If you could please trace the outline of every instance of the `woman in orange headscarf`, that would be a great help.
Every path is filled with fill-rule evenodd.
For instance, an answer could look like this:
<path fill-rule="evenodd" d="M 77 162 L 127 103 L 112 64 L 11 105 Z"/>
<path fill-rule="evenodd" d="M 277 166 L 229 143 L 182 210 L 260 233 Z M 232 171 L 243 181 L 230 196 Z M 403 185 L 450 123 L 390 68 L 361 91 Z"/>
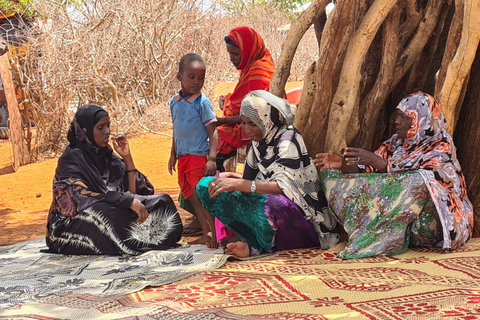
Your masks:
<path fill-rule="evenodd" d="M 270 82 L 275 70 L 275 68 L 272 58 L 261 37 L 256 31 L 246 26 L 233 28 L 225 38 L 226 46 L 232 63 L 240 72 L 239 80 L 233 92 L 225 96 L 221 96 L 219 100 L 220 107 L 223 111 L 223 117 L 218 117 L 217 121 L 219 138 L 217 161 L 217 167 L 219 171 L 224 171 L 223 165 L 224 161 L 236 155 L 237 150 L 247 145 L 250 141 L 248 137 L 242 130 L 240 124 L 241 121 L 239 116 L 242 99 L 251 91 L 258 90 L 268 90 Z"/>

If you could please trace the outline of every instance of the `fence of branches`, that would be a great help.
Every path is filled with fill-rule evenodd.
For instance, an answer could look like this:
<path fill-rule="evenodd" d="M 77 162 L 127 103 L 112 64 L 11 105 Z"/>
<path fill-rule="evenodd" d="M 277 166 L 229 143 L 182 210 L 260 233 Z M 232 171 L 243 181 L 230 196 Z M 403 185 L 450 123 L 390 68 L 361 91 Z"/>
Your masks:
<path fill-rule="evenodd" d="M 23 79 L 32 120 L 36 127 L 36 134 L 30 146 L 32 160 L 36 160 L 38 156 L 51 155 L 64 150 L 66 132 L 76 108 L 81 105 L 92 103 L 104 106 L 111 115 L 113 132 L 137 133 L 143 131 L 159 132 L 169 127 L 170 122 L 169 101 L 171 96 L 180 89 L 176 76 L 179 58 L 185 53 L 194 52 L 204 57 L 207 65 L 207 76 L 203 92 L 215 103 L 214 87 L 221 82 L 235 81 L 239 75 L 228 59 L 223 39 L 231 28 L 241 25 L 247 25 L 257 30 L 262 36 L 274 59 L 279 56 L 289 22 L 284 13 L 273 8 L 263 7 L 252 10 L 241 15 L 223 12 L 209 2 L 209 7 L 200 1 L 190 0 L 123 0 L 102 0 L 98 1 L 87 1 L 80 7 L 72 8 L 48 1 L 38 1 L 36 9 L 43 14 L 32 25 L 27 55 L 22 58 Z M 301 79 L 308 65 L 318 57 L 313 29 L 302 41 L 292 68 L 292 79 L 297 80 Z"/>

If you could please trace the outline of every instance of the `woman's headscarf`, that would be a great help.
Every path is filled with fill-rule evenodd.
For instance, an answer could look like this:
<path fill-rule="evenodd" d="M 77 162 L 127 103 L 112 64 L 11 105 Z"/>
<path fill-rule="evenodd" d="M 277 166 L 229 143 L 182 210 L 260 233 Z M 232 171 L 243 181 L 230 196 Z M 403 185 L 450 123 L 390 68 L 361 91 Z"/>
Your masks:
<path fill-rule="evenodd" d="M 254 30 L 245 26 L 232 29 L 227 37 L 237 45 L 240 51 L 242 57 L 240 65 L 237 69 L 241 71 L 238 82 L 233 92 L 225 96 L 223 113 L 225 118 L 239 115 L 242 99 L 250 92 L 256 90 L 268 90 L 270 82 L 275 70 L 275 66 L 273 60 L 260 35 Z M 227 144 L 219 143 L 219 152 L 226 154 L 245 145 L 249 142 L 248 136 L 242 131 L 240 125 L 222 125 L 218 127 L 218 132 L 221 138 Z"/>
<path fill-rule="evenodd" d="M 240 50 L 241 56 L 242 58 L 240 64 L 236 69 L 241 70 L 247 68 L 254 62 L 263 58 L 266 54 L 270 55 L 268 50 L 266 48 L 263 40 L 257 32 L 251 28 L 244 26 L 240 26 L 242 27 L 237 27 L 231 30 L 228 36 L 238 47 Z"/>
<path fill-rule="evenodd" d="M 97 105 L 85 105 L 79 108 L 75 114 L 74 118 L 70 125 L 69 132 L 68 130 L 67 138 L 69 142 L 72 147 L 76 145 L 79 141 L 84 142 L 91 145 L 97 146 L 94 139 L 93 130 L 95 126 L 100 120 L 109 115 L 104 109 Z"/>
<path fill-rule="evenodd" d="M 76 148 L 81 149 L 85 157 L 98 171 L 105 178 L 108 174 L 107 158 L 111 157 L 112 151 L 111 147 L 101 148 L 96 144 L 93 131 L 96 124 L 103 118 L 108 116 L 108 114 L 104 109 L 97 105 L 85 105 L 80 107 L 75 114 L 70 126 L 67 136 L 71 148 Z"/>
<path fill-rule="evenodd" d="M 134 197 L 128 190 L 128 178 L 125 172 L 125 164 L 113 151 L 110 146 L 101 148 L 95 143 L 93 131 L 96 124 L 108 114 L 104 109 L 96 105 L 85 105 L 78 109 L 71 123 L 67 136 L 69 144 L 58 161 L 53 186 L 53 200 L 50 211 L 56 211 L 67 217 L 76 215 L 97 202 L 102 201 L 119 207 L 126 208 L 130 207 Z M 154 194 L 153 186 L 139 171 L 136 176 L 136 191 L 141 194 Z"/>
<path fill-rule="evenodd" d="M 407 132 L 405 141 L 398 138 L 396 133 L 389 140 L 385 141 L 375 153 L 387 161 L 387 171 L 391 172 L 407 170 L 418 170 L 422 176 L 430 192 L 431 197 L 435 205 L 440 219 L 442 223 L 444 240 L 443 249 L 456 249 L 465 243 L 471 236 L 473 225 L 473 214 L 472 205 L 468 199 L 465 180 L 456 155 L 456 149 L 452 138 L 445 129 L 446 122 L 438 101 L 431 96 L 422 92 L 418 92 L 404 98 L 396 108 L 412 119 L 411 127 Z M 367 172 L 373 171 L 373 167 L 367 167 Z"/>
<path fill-rule="evenodd" d="M 421 141 L 425 142 L 428 138 L 430 140 L 444 130 L 446 126 L 446 120 L 440 108 L 438 101 L 431 96 L 420 92 L 406 97 L 402 100 L 396 108 L 406 114 L 412 121 L 411 128 L 407 131 L 405 141 L 400 141 L 396 133 L 392 137 L 392 142 L 398 145 L 400 143 L 405 143 L 409 145 L 413 145 Z"/>
<path fill-rule="evenodd" d="M 122 173 L 119 167 L 112 166 L 112 162 L 119 162 L 118 156 L 114 155 L 110 146 L 102 148 L 98 146 L 95 142 L 93 130 L 95 126 L 100 120 L 109 115 L 104 109 L 97 105 L 84 105 L 77 110 L 71 123 L 67 134 L 67 138 L 70 144 L 60 158 L 56 171 L 56 180 L 75 179 L 81 180 L 89 190 L 98 193 L 103 193 L 107 192 L 107 181 L 114 174 L 122 178 Z M 111 170 L 119 171 L 113 173 Z"/>
<path fill-rule="evenodd" d="M 312 162 L 300 132 L 292 126 L 296 110 L 296 106 L 284 99 L 279 98 L 266 91 L 258 90 L 249 93 L 243 100 L 240 115 L 247 117 L 262 129 L 263 139 L 258 142 L 252 140 L 244 167 L 243 178 L 248 180 L 275 181 L 287 197 L 302 209 L 306 217 L 314 226 L 318 234 L 322 248 L 328 248 L 338 243 L 338 234 L 332 231 L 336 225 L 335 219 L 328 209 L 328 204 L 322 191 L 317 172 Z"/>

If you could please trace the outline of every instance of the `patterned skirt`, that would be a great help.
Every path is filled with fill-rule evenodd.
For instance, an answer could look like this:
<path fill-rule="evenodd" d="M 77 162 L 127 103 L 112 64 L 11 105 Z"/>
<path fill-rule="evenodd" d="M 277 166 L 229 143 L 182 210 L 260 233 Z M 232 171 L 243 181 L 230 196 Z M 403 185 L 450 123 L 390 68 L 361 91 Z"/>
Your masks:
<path fill-rule="evenodd" d="M 301 248 L 320 247 L 318 236 L 313 226 L 304 216 L 302 211 L 298 206 L 283 195 L 268 195 L 242 192 L 238 191 L 228 192 L 223 192 L 211 199 L 208 192 L 208 184 L 215 177 L 204 177 L 197 185 L 197 193 L 205 209 L 220 221 L 232 232 L 249 244 L 251 256 L 264 252 L 273 252 Z"/>
<path fill-rule="evenodd" d="M 171 248 L 180 240 L 183 226 L 175 204 L 169 195 L 165 194 L 144 196 L 134 195 L 137 199 L 141 200 L 149 212 L 149 216 L 145 222 L 141 224 L 136 223 L 138 217 L 131 209 L 117 207 L 105 202 L 98 202 L 77 215 L 72 217 L 66 217 L 57 211 L 49 213 L 48 232 L 46 240 L 49 252 L 66 254 L 81 255 L 101 254 L 110 255 L 137 255 L 150 250 L 162 250 Z"/>
<path fill-rule="evenodd" d="M 322 181 L 330 209 L 334 212 L 338 221 L 342 224 L 349 237 L 346 247 L 338 253 L 339 258 L 352 259 L 373 256 L 383 254 L 397 254 L 405 252 L 409 246 L 418 246 L 422 247 L 441 246 L 443 238 L 440 220 L 429 192 L 420 174 L 414 171 L 399 172 L 394 174 L 366 173 L 344 175 L 338 170 L 325 170 L 322 175 Z"/>

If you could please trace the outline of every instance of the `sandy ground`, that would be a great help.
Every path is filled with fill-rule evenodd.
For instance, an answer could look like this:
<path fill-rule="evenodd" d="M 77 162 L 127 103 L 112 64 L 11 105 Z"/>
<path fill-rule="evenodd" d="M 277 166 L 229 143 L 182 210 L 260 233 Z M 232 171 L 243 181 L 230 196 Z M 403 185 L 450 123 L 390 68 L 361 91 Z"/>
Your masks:
<path fill-rule="evenodd" d="M 22 166 L 15 173 L 11 167 L 12 159 L 12 153 L 10 143 L 6 140 L 0 140 L 0 246 L 11 244 L 45 235 L 46 229 L 46 219 L 52 198 L 52 180 L 57 163 L 57 158 Z M 147 134 L 129 139 L 134 160 L 137 168 L 146 175 L 155 187 L 155 193 L 169 193 L 176 202 L 179 191 L 176 174 L 172 176 L 168 173 L 167 166 L 171 145 L 170 130 L 163 133 L 167 135 Z M 216 101 L 219 95 L 231 92 L 236 83 L 226 83 L 216 88 L 212 102 L 217 107 Z M 301 81 L 287 84 L 287 90 L 301 85 Z M 183 221 L 189 214 L 180 209 Z"/>

